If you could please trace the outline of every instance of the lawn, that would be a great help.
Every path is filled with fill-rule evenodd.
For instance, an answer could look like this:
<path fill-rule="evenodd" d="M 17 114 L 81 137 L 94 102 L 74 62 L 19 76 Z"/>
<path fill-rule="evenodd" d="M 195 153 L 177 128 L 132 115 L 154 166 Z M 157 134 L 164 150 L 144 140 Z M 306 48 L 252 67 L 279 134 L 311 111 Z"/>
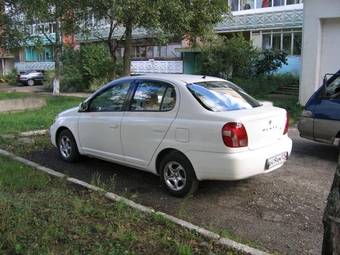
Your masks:
<path fill-rule="evenodd" d="M 12 92 L 0 92 L 0 100 L 13 99 L 28 97 L 32 96 L 33 95 L 28 93 Z"/>
<path fill-rule="evenodd" d="M 197 234 L 178 226 L 156 214 L 145 214 L 128 207 L 123 203 L 114 203 L 104 198 L 102 194 L 81 189 L 69 185 L 64 180 L 51 177 L 43 173 L 12 160 L 4 157 L 0 157 L 0 254 L 184 254 L 237 254 L 202 237 Z"/>
<path fill-rule="evenodd" d="M 53 122 L 57 114 L 64 110 L 78 105 L 84 99 L 72 97 L 61 97 L 63 96 L 56 97 L 50 96 L 46 96 L 47 100 L 47 105 L 39 110 L 29 110 L 21 112 L 7 113 L 0 113 L 0 133 L 4 134 L 7 133 L 14 133 L 33 130 L 44 129 L 48 128 Z M 21 97 L 29 94 L 22 95 L 21 93 L 0 93 L 0 98 L 5 99 L 13 98 L 17 97 Z"/>

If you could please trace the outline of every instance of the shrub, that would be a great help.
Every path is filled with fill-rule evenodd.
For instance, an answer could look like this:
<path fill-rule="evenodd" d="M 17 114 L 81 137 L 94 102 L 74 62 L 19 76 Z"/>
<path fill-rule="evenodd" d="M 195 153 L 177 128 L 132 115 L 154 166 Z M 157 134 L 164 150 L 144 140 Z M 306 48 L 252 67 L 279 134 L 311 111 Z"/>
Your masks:
<path fill-rule="evenodd" d="M 108 78 L 112 78 L 112 67 L 113 63 L 110 57 L 108 49 L 102 44 L 88 44 L 90 45 L 85 45 L 81 47 L 80 52 L 80 56 L 81 66 L 83 77 L 91 83 L 91 80 L 105 77 Z"/>
<path fill-rule="evenodd" d="M 92 91 L 103 85 L 114 78 L 112 71 L 113 64 L 107 48 L 104 44 L 89 44 L 87 45 L 82 45 L 79 51 L 71 48 L 66 48 L 63 55 L 63 68 L 61 82 L 61 91 L 66 91 L 70 92 L 79 91 Z M 116 62 L 116 75 L 122 75 L 122 66 L 120 62 Z"/>
<path fill-rule="evenodd" d="M 232 81 L 253 96 L 260 98 L 264 97 L 278 89 L 280 86 L 289 85 L 299 84 L 299 80 L 296 76 L 289 74 L 278 74 L 274 75 L 262 75 L 257 77 L 243 78 L 233 78 Z"/>
<path fill-rule="evenodd" d="M 273 50 L 269 49 L 267 49 L 262 52 L 258 54 L 257 59 L 256 57 L 254 65 L 255 75 L 257 76 L 265 74 L 270 74 L 279 69 L 283 64 L 287 64 L 287 54 L 282 51 Z"/>
<path fill-rule="evenodd" d="M 18 76 L 16 69 L 12 69 L 9 73 L 4 76 L 4 78 L 9 85 L 13 85 L 13 86 L 17 85 L 17 74 Z"/>
<path fill-rule="evenodd" d="M 207 46 L 202 48 L 201 60 L 202 62 L 202 73 L 208 75 L 217 76 L 225 78 L 239 77 L 251 77 L 271 74 L 283 65 L 287 63 L 286 54 L 283 52 L 270 50 L 260 51 L 253 46 L 252 43 L 243 38 L 243 36 L 239 35 L 231 38 L 224 38 L 220 37 L 215 39 Z"/>
<path fill-rule="evenodd" d="M 47 70 L 49 71 L 45 71 L 44 75 L 44 79 L 43 86 L 44 90 L 51 91 L 53 90 L 53 81 L 55 74 L 56 73 L 52 70 Z"/>
<path fill-rule="evenodd" d="M 202 48 L 201 60 L 202 62 L 202 70 L 203 74 L 211 75 L 216 76 L 227 78 L 234 77 L 240 77 L 249 75 L 251 71 L 252 63 L 253 59 L 257 56 L 257 52 L 250 42 L 246 40 L 241 36 L 235 36 L 229 39 L 227 38 L 217 38 L 207 47 Z"/>
<path fill-rule="evenodd" d="M 96 78 L 92 80 L 89 87 L 89 91 L 92 92 L 96 91 L 98 89 L 109 82 L 111 80 L 109 79 L 108 79 L 104 77 L 102 78 Z"/>

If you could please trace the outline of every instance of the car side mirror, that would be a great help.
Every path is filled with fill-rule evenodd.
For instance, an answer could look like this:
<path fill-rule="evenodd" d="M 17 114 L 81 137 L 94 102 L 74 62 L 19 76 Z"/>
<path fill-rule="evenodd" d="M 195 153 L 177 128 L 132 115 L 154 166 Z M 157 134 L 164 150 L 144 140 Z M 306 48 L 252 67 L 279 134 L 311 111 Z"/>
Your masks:
<path fill-rule="evenodd" d="M 79 107 L 78 112 L 86 112 L 88 109 L 88 102 L 84 101 L 85 102 L 80 103 Z"/>

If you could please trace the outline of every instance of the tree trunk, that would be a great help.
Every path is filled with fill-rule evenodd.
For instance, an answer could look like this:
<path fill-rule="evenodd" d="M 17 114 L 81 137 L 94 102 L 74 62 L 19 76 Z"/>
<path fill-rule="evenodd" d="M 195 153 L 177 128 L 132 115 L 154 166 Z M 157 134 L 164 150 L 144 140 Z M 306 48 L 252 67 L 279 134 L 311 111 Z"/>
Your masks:
<path fill-rule="evenodd" d="M 130 75 L 131 71 L 131 53 L 132 35 L 132 23 L 133 22 L 129 21 L 124 25 L 126 25 L 125 30 L 124 52 L 123 67 L 123 71 L 124 75 Z"/>
<path fill-rule="evenodd" d="M 324 229 L 324 234 L 322 252 L 323 255 L 331 255 L 340 254 L 340 151 L 339 154 L 339 160 L 337 169 L 334 178 L 330 193 L 329 194 L 327 202 L 327 206 L 326 206 L 323 219 Z"/>
<path fill-rule="evenodd" d="M 107 42 L 108 44 L 109 49 L 112 62 L 112 78 L 115 79 L 116 77 L 116 65 L 117 61 L 116 52 L 117 46 L 117 42 L 114 42 L 110 37 Z"/>
<path fill-rule="evenodd" d="M 55 76 L 53 82 L 53 95 L 56 96 L 60 95 L 60 75 L 61 63 L 60 65 L 61 59 L 62 44 L 61 35 L 60 24 L 57 20 L 56 25 L 56 29 L 55 34 L 56 38 L 55 45 L 55 54 L 54 58 L 55 62 Z"/>

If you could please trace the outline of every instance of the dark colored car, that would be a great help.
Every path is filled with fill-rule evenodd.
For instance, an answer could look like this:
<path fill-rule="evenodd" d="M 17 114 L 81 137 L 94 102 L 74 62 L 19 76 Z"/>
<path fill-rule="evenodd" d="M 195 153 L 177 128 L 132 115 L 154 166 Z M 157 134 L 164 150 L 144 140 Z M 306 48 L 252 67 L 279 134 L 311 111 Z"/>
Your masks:
<path fill-rule="evenodd" d="M 19 82 L 25 85 L 32 86 L 39 84 L 43 84 L 42 83 L 44 79 L 44 75 L 42 71 L 29 70 L 31 71 L 27 71 L 19 75 L 18 76 L 18 82 Z"/>
<path fill-rule="evenodd" d="M 340 70 L 334 74 L 327 80 L 325 75 L 322 86 L 316 91 L 308 101 L 305 107 L 298 124 L 298 128 L 300 133 L 300 136 L 309 139 L 339 146 L 340 138 Z"/>

